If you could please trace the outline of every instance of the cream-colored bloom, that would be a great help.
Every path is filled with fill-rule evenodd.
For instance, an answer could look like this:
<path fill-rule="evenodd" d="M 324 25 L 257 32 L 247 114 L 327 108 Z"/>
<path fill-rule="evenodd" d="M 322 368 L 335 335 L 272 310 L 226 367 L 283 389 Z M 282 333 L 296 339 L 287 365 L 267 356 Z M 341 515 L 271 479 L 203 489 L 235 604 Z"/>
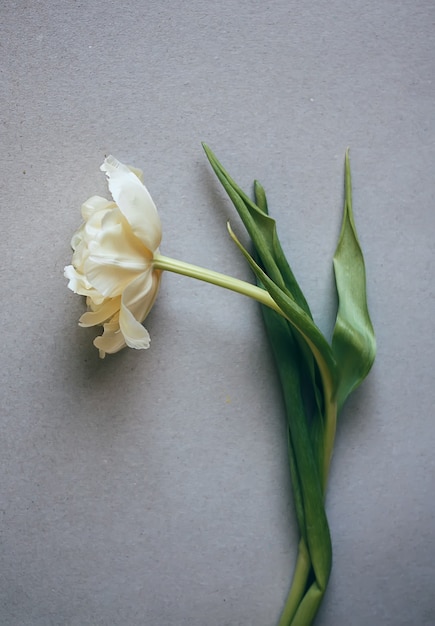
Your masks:
<path fill-rule="evenodd" d="M 99 349 L 101 358 L 107 353 L 114 353 L 127 346 L 138 349 L 148 348 L 150 343 L 149 334 L 142 324 L 154 304 L 160 283 L 161 271 L 153 268 L 153 257 L 158 253 L 161 240 L 161 225 L 157 210 L 149 193 L 141 181 L 141 172 L 119 162 L 112 156 L 108 156 L 100 168 L 107 176 L 113 202 L 95 195 L 82 205 L 83 224 L 74 235 L 71 242 L 73 251 L 72 265 L 65 268 L 65 275 L 69 280 L 68 287 L 76 293 L 85 296 L 89 310 L 80 317 L 79 324 L 84 327 L 103 325 L 104 333 L 94 340 L 94 345 Z"/>

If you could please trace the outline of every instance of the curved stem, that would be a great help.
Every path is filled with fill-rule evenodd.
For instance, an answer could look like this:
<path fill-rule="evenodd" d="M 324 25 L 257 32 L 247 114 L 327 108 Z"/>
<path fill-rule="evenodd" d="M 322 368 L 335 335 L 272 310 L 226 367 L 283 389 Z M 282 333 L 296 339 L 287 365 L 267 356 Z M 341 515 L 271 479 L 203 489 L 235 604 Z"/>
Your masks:
<path fill-rule="evenodd" d="M 181 261 L 158 254 L 154 256 L 153 265 L 155 269 L 164 270 L 190 277 L 245 295 L 278 312 L 279 314 L 284 315 L 282 311 L 272 298 L 267 291 L 252 284 L 230 276 Z"/>

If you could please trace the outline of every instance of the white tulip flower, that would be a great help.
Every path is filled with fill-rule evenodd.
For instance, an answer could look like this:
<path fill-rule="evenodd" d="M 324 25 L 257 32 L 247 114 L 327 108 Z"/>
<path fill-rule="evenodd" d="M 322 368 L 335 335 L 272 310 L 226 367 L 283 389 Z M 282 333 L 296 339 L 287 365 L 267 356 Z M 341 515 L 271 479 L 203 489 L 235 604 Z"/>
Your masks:
<path fill-rule="evenodd" d="M 89 310 L 80 317 L 79 324 L 85 327 L 103 325 L 104 333 L 93 341 L 99 350 L 101 359 L 108 353 L 114 353 L 126 346 L 138 349 L 147 349 L 150 344 L 149 332 L 141 325 L 150 311 L 157 296 L 162 271 L 153 267 L 153 258 L 158 253 L 162 235 L 160 219 L 155 205 L 147 189 L 140 180 L 141 172 L 117 161 L 113 156 L 108 156 L 100 168 L 107 175 L 109 188 L 114 201 L 109 201 L 99 196 L 93 196 L 82 205 L 83 224 L 74 235 L 71 242 L 73 251 L 72 265 L 65 267 L 65 275 L 69 280 L 68 287 L 76 293 L 85 296 Z"/>

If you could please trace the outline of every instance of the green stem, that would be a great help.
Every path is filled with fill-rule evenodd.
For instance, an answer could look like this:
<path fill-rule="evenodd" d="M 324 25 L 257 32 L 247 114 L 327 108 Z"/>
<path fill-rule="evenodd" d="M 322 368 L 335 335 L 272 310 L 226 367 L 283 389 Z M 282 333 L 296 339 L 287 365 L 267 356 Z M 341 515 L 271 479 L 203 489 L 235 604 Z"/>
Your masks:
<path fill-rule="evenodd" d="M 316 616 L 325 593 L 325 588 L 320 588 L 317 582 L 314 582 L 309 588 L 303 598 L 298 607 L 295 615 L 291 623 L 291 626 L 311 626 Z"/>
<path fill-rule="evenodd" d="M 252 284 L 230 276 L 158 254 L 154 256 L 153 265 L 155 269 L 168 271 L 193 278 L 228 289 L 241 294 L 247 296 L 276 311 L 281 315 L 284 315 L 282 311 L 272 298 L 267 291 Z"/>
<path fill-rule="evenodd" d="M 311 569 L 311 561 L 305 541 L 302 537 L 299 542 L 298 554 L 292 581 L 289 593 L 279 621 L 278 626 L 290 626 L 303 597 L 305 593 L 309 574 Z"/>

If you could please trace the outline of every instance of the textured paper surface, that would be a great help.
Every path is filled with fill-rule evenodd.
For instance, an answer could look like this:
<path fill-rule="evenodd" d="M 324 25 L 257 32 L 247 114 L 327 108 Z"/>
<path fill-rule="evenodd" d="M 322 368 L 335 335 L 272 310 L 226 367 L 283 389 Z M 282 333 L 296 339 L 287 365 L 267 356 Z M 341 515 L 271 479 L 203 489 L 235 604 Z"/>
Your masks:
<path fill-rule="evenodd" d="M 79 205 L 91 195 L 108 193 L 99 166 L 107 153 L 144 169 L 146 183 L 161 213 L 164 231 L 162 253 L 251 280 L 247 266 L 225 232 L 229 216 L 237 233 L 243 233 L 234 212 L 207 165 L 199 142 L 206 141 L 241 185 L 249 190 L 255 177 L 265 186 L 285 249 L 323 332 L 331 333 L 335 304 L 331 261 L 341 218 L 344 150 L 351 146 L 355 217 L 367 263 L 369 304 L 380 347 L 372 375 L 346 406 L 339 425 L 327 502 L 334 549 L 334 567 L 317 626 L 401 626 L 434 624 L 434 530 L 434 246 L 434 6 L 429 0 L 373 3 L 223 0 L 217 4 L 202 2 L 12 2 L 4 0 L 1 9 L 1 280 L 2 304 L 0 484 L 1 517 L 0 622 L 6 626 L 205 626 L 275 626 L 288 589 L 297 548 L 297 532 L 289 486 L 283 411 L 273 365 L 255 302 L 176 275 L 165 275 L 159 299 L 147 323 L 153 342 L 148 352 L 125 351 L 101 363 L 91 342 L 95 332 L 76 327 L 85 303 L 67 290 L 62 268 L 71 261 L 69 241 L 80 220 Z"/>

